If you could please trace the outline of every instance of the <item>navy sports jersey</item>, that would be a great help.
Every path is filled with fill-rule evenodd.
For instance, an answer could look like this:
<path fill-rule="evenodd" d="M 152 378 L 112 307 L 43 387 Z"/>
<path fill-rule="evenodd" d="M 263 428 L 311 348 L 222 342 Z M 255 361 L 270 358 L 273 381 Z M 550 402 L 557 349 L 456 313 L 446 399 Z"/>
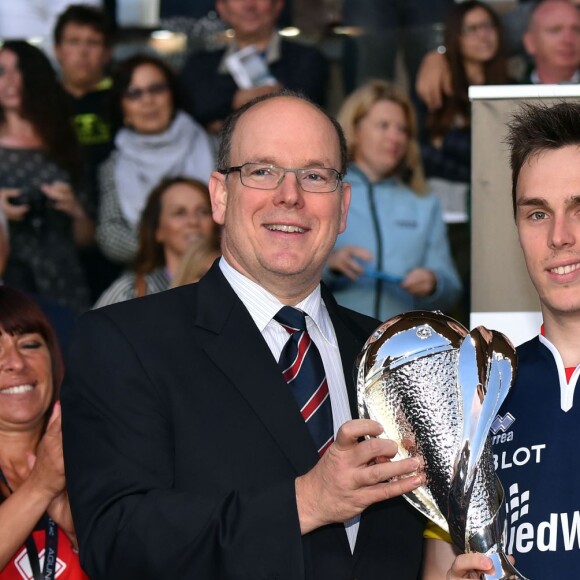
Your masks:
<path fill-rule="evenodd" d="M 555 347 L 542 335 L 518 347 L 518 370 L 515 383 L 492 426 L 491 433 L 495 465 L 505 491 L 506 529 L 505 548 L 515 556 L 517 569 L 531 580 L 542 580 L 550 578 L 578 578 L 580 574 L 580 453 L 580 400 L 574 401 L 574 392 L 580 370 L 580 364 L 573 373 L 568 384 L 562 359 Z"/>

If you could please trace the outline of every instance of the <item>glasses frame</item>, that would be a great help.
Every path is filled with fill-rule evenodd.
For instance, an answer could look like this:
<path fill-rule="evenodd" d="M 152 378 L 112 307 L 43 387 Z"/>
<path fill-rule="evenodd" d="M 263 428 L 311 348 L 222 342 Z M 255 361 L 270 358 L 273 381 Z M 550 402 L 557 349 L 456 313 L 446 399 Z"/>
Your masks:
<path fill-rule="evenodd" d="M 123 98 L 133 102 L 141 100 L 145 95 L 154 96 L 161 95 L 170 90 L 169 84 L 165 81 L 158 81 L 160 82 L 155 82 L 145 87 L 128 87 L 123 93 Z"/>
<path fill-rule="evenodd" d="M 468 38 L 475 37 L 481 31 L 486 32 L 492 32 L 497 30 L 496 24 L 492 20 L 469 25 L 462 25 L 460 31 L 461 36 Z"/>
<path fill-rule="evenodd" d="M 228 167 L 230 168 L 217 169 L 218 172 L 227 176 L 234 172 L 239 172 L 242 185 L 249 188 L 267 191 L 271 191 L 277 189 L 284 179 L 288 172 L 296 174 L 296 180 L 301 190 L 308 193 L 331 193 L 337 190 L 342 181 L 344 175 L 334 168 L 320 167 L 292 168 L 288 168 L 272 164 L 255 162 L 247 162 L 241 165 Z M 274 187 L 258 187 L 254 185 L 249 185 L 243 182 L 243 168 L 249 165 L 254 165 L 284 170 Z M 304 188 L 302 183 L 299 177 L 298 172 L 313 170 L 322 169 L 333 171 L 336 175 L 336 183 L 333 189 L 325 191 L 312 191 Z"/>

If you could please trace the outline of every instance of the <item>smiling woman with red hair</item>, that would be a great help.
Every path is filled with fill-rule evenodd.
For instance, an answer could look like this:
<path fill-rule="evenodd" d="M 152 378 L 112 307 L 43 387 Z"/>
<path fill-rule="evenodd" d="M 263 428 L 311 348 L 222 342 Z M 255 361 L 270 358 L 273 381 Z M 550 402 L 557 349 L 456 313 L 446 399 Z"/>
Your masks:
<path fill-rule="evenodd" d="M 86 578 L 76 554 L 76 539 L 67 496 L 63 462 L 60 407 L 58 397 L 63 374 L 63 363 L 55 335 L 47 319 L 35 303 L 16 290 L 0 286 L 0 580 L 7 580 L 21 577 L 21 569 L 32 573 L 34 578 L 55 578 L 57 573 L 60 580 L 78 580 Z M 53 551 L 56 558 L 43 557 Z"/>

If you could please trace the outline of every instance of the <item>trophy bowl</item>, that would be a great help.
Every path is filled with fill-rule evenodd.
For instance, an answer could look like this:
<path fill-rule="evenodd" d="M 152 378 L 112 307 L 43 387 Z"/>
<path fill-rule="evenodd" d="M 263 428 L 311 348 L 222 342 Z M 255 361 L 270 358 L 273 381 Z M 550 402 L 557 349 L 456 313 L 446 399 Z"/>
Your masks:
<path fill-rule="evenodd" d="M 456 546 L 465 552 L 482 552 L 494 561 L 495 573 L 484 577 L 490 580 L 525 580 L 506 557 L 501 540 L 503 489 L 495 473 L 489 437 L 490 426 L 509 390 L 517 367 L 516 353 L 512 344 L 503 334 L 480 326 L 470 332 L 458 322 L 438 312 L 413 311 L 391 318 L 377 328 L 360 353 L 355 367 L 359 416 L 375 420 L 383 426 L 385 432 L 380 436 L 395 441 L 398 446 L 397 459 L 415 456 L 422 457 L 426 479 L 425 484 L 404 496 L 412 505 L 438 526 L 449 533 Z"/>

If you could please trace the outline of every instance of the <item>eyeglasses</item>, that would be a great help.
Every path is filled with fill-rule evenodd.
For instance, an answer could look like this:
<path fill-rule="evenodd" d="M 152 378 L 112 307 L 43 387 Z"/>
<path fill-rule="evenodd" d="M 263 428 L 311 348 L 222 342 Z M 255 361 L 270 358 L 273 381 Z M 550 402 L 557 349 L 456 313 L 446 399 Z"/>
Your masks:
<path fill-rule="evenodd" d="M 124 93 L 124 97 L 132 101 L 136 101 L 142 98 L 146 94 L 153 96 L 161 95 L 168 90 L 168 84 L 165 82 L 157 82 L 150 85 L 146 87 L 141 88 L 137 87 L 130 87 L 126 89 Z"/>
<path fill-rule="evenodd" d="M 461 34 L 464 36 L 473 36 L 479 31 L 489 32 L 493 31 L 497 28 L 494 23 L 490 21 L 486 21 L 480 23 L 469 25 L 463 25 L 461 28 Z"/>
<path fill-rule="evenodd" d="M 279 186 L 288 172 L 294 173 L 301 189 L 306 192 L 317 193 L 327 193 L 335 191 L 344 176 L 334 169 L 322 167 L 304 168 L 286 168 L 270 164 L 260 163 L 245 163 L 245 164 L 224 169 L 217 169 L 221 174 L 228 175 L 233 172 L 239 172 L 241 183 L 245 186 L 256 189 L 267 190 L 274 190 Z"/>

